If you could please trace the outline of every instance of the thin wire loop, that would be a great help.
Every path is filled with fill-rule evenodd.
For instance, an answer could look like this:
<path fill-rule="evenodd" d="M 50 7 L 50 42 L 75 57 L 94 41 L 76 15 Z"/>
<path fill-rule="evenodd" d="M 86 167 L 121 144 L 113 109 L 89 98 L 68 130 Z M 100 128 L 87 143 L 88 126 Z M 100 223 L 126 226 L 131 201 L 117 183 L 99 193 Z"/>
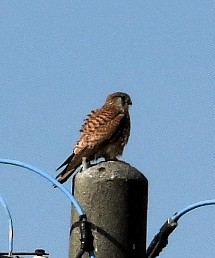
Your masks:
<path fill-rule="evenodd" d="M 7 159 L 0 159 L 0 163 L 3 164 L 13 165 L 16 166 L 24 168 L 33 172 L 41 176 L 49 181 L 58 187 L 69 199 L 76 209 L 80 216 L 85 214 L 82 208 L 74 196 L 60 183 L 55 179 L 45 172 L 29 164 L 15 160 Z"/>
<path fill-rule="evenodd" d="M 10 257 L 12 256 L 13 248 L 13 235 L 14 237 L 13 231 L 14 233 L 13 226 L 13 222 L 11 214 L 9 209 L 2 196 L 0 194 L 0 202 L 2 205 L 4 209 L 7 216 L 8 216 L 9 224 L 9 249 L 8 256 Z"/>

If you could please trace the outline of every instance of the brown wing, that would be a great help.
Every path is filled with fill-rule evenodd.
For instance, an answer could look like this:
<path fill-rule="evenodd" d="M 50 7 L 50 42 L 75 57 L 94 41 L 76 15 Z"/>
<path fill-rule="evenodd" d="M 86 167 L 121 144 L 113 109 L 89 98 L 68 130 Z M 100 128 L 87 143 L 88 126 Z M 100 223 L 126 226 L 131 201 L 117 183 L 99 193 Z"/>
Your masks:
<path fill-rule="evenodd" d="M 80 153 L 87 148 L 88 149 L 94 150 L 94 148 L 98 146 L 102 143 L 110 139 L 117 129 L 120 123 L 124 116 L 124 114 L 119 112 L 119 111 L 112 108 L 108 108 L 104 106 L 101 109 L 91 112 L 85 122 L 80 131 L 81 131 L 81 136 L 74 149 L 74 154 L 77 154 L 76 155 Z"/>

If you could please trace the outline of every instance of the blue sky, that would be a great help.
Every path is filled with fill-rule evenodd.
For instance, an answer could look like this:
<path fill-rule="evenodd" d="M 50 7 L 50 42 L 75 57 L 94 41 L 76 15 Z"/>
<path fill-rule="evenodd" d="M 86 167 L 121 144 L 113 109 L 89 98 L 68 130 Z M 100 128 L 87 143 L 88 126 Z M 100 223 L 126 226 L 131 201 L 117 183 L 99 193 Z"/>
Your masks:
<path fill-rule="evenodd" d="M 108 94 L 117 91 L 127 92 L 133 100 L 131 112 L 132 128 L 130 140 L 124 152 L 123 159 L 144 173 L 149 180 L 148 243 L 152 239 L 166 219 L 185 206 L 200 200 L 215 198 L 215 158 L 215 121 L 214 117 L 215 105 L 215 29 L 215 1 L 72 1 L 12 0 L 0 2 L 0 54 L 0 83 L 1 87 L 0 104 L 1 113 L 0 134 L 0 157 L 26 161 L 56 176 L 55 168 L 70 154 L 74 144 L 79 136 L 79 130 L 87 113 L 101 106 Z M 38 176 L 18 168 L 0 165 L 0 181 L 1 193 L 5 198 L 13 215 L 15 231 L 15 251 L 32 251 L 37 248 L 41 247 L 47 250 L 52 258 L 67 257 L 70 215 L 70 203 L 58 190 Z M 197 210 L 183 217 L 170 239 L 169 244 L 160 257 L 168 258 L 195 257 L 214 257 L 214 214 L 215 210 L 212 206 Z M 7 221 L 1 209 L 1 248 L 7 250 Z M 70 182 L 65 185 L 70 189 Z"/>

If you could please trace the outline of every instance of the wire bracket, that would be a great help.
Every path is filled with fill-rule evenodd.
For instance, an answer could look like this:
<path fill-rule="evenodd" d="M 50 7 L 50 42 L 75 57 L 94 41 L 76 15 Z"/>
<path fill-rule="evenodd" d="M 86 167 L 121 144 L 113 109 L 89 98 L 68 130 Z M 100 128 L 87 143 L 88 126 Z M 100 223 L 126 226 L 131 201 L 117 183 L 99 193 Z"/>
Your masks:
<path fill-rule="evenodd" d="M 93 242 L 94 238 L 92 232 L 90 223 L 87 220 L 87 218 L 86 214 L 82 214 L 84 215 L 79 216 L 79 223 L 80 221 L 79 227 L 81 236 L 80 241 L 81 241 L 81 245 L 79 253 L 77 254 L 76 258 L 81 258 L 85 252 L 88 252 L 90 255 L 94 250 Z"/>

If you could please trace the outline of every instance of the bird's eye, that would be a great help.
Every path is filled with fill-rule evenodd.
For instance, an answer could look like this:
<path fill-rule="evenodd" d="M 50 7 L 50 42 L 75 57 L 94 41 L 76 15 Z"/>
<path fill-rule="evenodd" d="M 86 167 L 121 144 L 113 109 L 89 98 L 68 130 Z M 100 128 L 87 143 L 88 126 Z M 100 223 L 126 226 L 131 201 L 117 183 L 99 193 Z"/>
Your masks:
<path fill-rule="evenodd" d="M 121 99 L 123 104 L 125 104 L 126 100 L 125 96 L 122 96 Z"/>

